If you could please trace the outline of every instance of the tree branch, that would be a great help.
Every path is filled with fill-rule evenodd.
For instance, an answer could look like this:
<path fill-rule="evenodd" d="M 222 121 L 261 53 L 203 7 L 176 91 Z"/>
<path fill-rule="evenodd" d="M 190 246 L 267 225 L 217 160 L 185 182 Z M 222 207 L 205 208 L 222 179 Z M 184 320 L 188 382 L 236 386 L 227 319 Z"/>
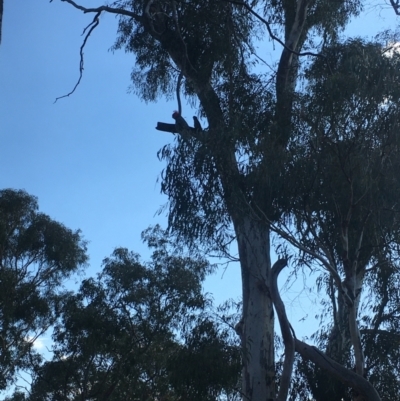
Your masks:
<path fill-rule="evenodd" d="M 157 122 L 156 130 L 163 131 L 161 132 L 166 132 L 175 134 L 177 132 L 175 124 L 161 122 Z"/>
<path fill-rule="evenodd" d="M 72 0 L 60 0 L 61 2 L 65 2 L 72 5 L 75 8 L 86 13 L 96 13 L 92 21 L 83 31 L 82 36 L 87 32 L 83 42 L 80 48 L 80 53 L 79 78 L 74 87 L 68 94 L 61 96 L 56 98 L 54 103 L 63 98 L 68 97 L 73 94 L 79 85 L 83 76 L 84 64 L 84 56 L 83 52 L 86 45 L 88 39 L 93 31 L 99 24 L 99 19 L 100 15 L 103 11 L 106 12 L 130 17 L 138 21 L 142 21 L 142 18 L 138 15 L 130 11 L 120 8 L 115 8 L 107 6 L 102 6 L 94 8 L 87 8 L 80 5 L 76 3 Z M 54 0 L 50 0 L 51 3 Z"/>
<path fill-rule="evenodd" d="M 281 99 L 286 99 L 286 93 L 288 89 L 293 90 L 291 82 L 291 77 L 293 73 L 292 69 L 294 60 L 293 56 L 297 56 L 304 55 L 295 51 L 299 43 L 307 17 L 307 11 L 309 3 L 309 0 L 297 0 L 297 5 L 295 17 L 291 27 L 290 32 L 285 41 L 285 46 L 282 52 L 278 66 L 276 84 L 277 97 Z M 286 114 L 285 107 L 281 110 Z"/>
<path fill-rule="evenodd" d="M 277 401 L 286 401 L 290 385 L 293 368 L 295 352 L 295 344 L 294 339 L 291 333 L 292 329 L 286 315 L 285 307 L 280 296 L 277 284 L 277 280 L 280 273 L 285 266 L 287 266 L 287 259 L 280 259 L 274 263 L 271 272 L 271 297 L 277 313 L 285 349 L 285 355 L 284 360 Z"/>
<path fill-rule="evenodd" d="M 390 3 L 393 8 L 393 9 L 395 13 L 395 14 L 400 16 L 400 7 L 399 0 L 390 0 Z"/>
<path fill-rule="evenodd" d="M 275 35 L 273 34 L 272 30 L 268 21 L 255 11 L 254 11 L 252 7 L 243 1 L 237 0 L 223 0 L 225 1 L 242 6 L 258 19 L 266 26 L 268 33 L 272 39 L 278 42 L 284 49 L 297 56 L 303 56 L 324 57 L 323 55 L 312 52 L 297 52 L 291 48 Z M 64 1 L 66 0 L 61 0 Z"/>
<path fill-rule="evenodd" d="M 305 343 L 292 336 L 291 327 L 286 314 L 285 308 L 280 296 L 277 286 L 277 279 L 280 272 L 287 264 L 287 259 L 281 259 L 276 262 L 272 268 L 271 277 L 271 296 L 277 313 L 281 328 L 285 346 L 285 358 L 283 372 L 277 401 L 286 401 L 290 380 L 294 358 L 294 352 L 293 347 L 303 358 L 312 362 L 316 365 L 325 370 L 338 379 L 364 396 L 367 401 L 382 401 L 375 388 L 366 379 L 349 369 L 338 363 L 316 348 Z"/>
<path fill-rule="evenodd" d="M 335 377 L 364 396 L 367 401 L 382 401 L 379 395 L 371 383 L 361 376 L 349 369 L 341 365 L 313 346 L 311 346 L 295 338 L 295 350 L 301 355 L 303 359 L 309 360 Z"/>
<path fill-rule="evenodd" d="M 132 18 L 138 21 L 142 21 L 142 17 L 141 17 L 133 12 L 126 10 L 122 8 L 117 8 L 106 6 L 102 6 L 94 8 L 87 8 L 80 5 L 76 3 L 72 0 L 60 0 L 61 2 L 65 2 L 70 4 L 74 7 L 84 12 L 85 13 L 100 13 L 104 11 L 110 13 L 111 13 L 119 15 L 124 15 Z M 50 0 L 51 3 L 54 0 Z"/>
<path fill-rule="evenodd" d="M 179 124 L 174 124 L 161 122 L 157 122 L 156 129 L 163 132 L 173 133 L 173 134 L 177 133 L 185 138 L 193 137 L 202 142 L 207 137 L 207 133 L 202 130 L 197 129 L 189 126 L 185 120 L 186 126 L 179 126 Z"/>
<path fill-rule="evenodd" d="M 313 257 L 321 263 L 332 276 L 339 289 L 341 289 L 341 279 L 339 275 L 330 262 L 318 253 L 310 249 L 303 245 L 289 232 L 284 230 L 279 227 L 273 222 L 268 218 L 258 205 L 255 205 L 258 210 L 269 224 L 271 230 L 281 236 L 282 238 L 287 240 L 287 241 L 298 249 Z"/>
<path fill-rule="evenodd" d="M 55 103 L 60 99 L 67 97 L 68 97 L 75 92 L 75 91 L 79 85 L 83 76 L 84 66 L 84 54 L 83 52 L 86 45 L 88 39 L 93 31 L 99 24 L 99 20 L 100 12 L 97 12 L 94 17 L 92 21 L 89 25 L 84 28 L 82 35 L 84 35 L 86 31 L 87 32 L 82 44 L 80 48 L 80 56 L 79 73 L 79 77 L 73 89 L 67 94 L 56 98 L 54 102 Z M 63 1 L 69 1 L 67 0 L 60 0 Z"/>

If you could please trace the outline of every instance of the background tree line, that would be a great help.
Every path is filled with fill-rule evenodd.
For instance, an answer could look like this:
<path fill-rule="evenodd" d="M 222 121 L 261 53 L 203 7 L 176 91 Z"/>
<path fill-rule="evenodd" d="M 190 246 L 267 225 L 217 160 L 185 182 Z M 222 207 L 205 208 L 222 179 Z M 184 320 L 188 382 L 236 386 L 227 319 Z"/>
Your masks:
<path fill-rule="evenodd" d="M 65 290 L 65 281 L 87 265 L 86 243 L 79 231 L 74 232 L 39 212 L 36 198 L 23 191 L 1 190 L 0 195 L 0 333 L 1 337 L 0 358 L 0 392 L 16 383 L 15 392 L 6 400 L 124 400 L 129 399 L 152 400 L 176 400 L 181 399 L 210 400 L 222 397 L 238 399 L 240 368 L 240 351 L 232 326 L 237 319 L 237 311 L 226 305 L 217 310 L 213 308 L 211 299 L 202 291 L 202 280 L 215 269 L 203 258 L 189 256 L 158 227 L 143 231 L 143 239 L 153 251 L 150 263 L 142 263 L 138 255 L 120 247 L 108 258 L 104 259 L 102 271 L 95 277 L 82 280 L 77 291 Z M 45 356 L 35 349 L 35 341 L 45 333 L 52 336 L 52 343 Z"/>

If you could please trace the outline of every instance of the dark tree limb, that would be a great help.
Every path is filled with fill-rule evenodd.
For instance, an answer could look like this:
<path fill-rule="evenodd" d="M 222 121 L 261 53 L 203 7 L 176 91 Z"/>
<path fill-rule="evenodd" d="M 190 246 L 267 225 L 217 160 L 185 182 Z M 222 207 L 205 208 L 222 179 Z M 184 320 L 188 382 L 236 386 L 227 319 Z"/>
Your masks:
<path fill-rule="evenodd" d="M 335 377 L 356 391 L 364 396 L 367 401 L 382 401 L 380 396 L 370 382 L 356 373 L 333 360 L 313 346 L 311 346 L 295 338 L 295 350 L 301 355 L 303 359 L 309 360 Z"/>
<path fill-rule="evenodd" d="M 74 93 L 82 80 L 84 67 L 84 55 L 83 51 L 90 36 L 93 31 L 99 24 L 99 18 L 102 12 L 106 12 L 114 14 L 127 16 L 132 18 L 138 21 L 143 21 L 143 18 L 136 14 L 130 11 L 120 8 L 116 8 L 107 6 L 103 6 L 92 8 L 88 8 L 80 5 L 76 3 L 72 0 L 59 0 L 65 2 L 71 5 L 75 8 L 86 13 L 96 13 L 92 21 L 84 30 L 82 34 L 83 35 L 86 33 L 82 44 L 80 48 L 80 53 L 79 78 L 74 87 L 68 94 L 61 96 L 56 98 L 54 103 L 63 98 L 68 97 Z M 0 5 L 1 6 L 3 0 L 0 0 L 1 4 Z M 1 31 L 0 33 L 0 40 L 1 38 Z M 54 0 L 50 0 L 51 3 Z M 1 24 L 1 17 L 0 22 Z"/>
<path fill-rule="evenodd" d="M 180 89 L 183 76 L 182 70 L 179 74 L 177 82 L 176 92 L 178 107 L 178 112 L 181 116 L 182 114 L 182 107 L 180 95 Z"/>
<path fill-rule="evenodd" d="M 86 34 L 84 38 L 83 42 L 80 48 L 80 56 L 79 73 L 79 77 L 74 87 L 69 93 L 62 96 L 56 98 L 54 102 L 55 103 L 60 99 L 67 97 L 68 97 L 73 94 L 79 85 L 81 81 L 83 76 L 84 66 L 84 49 L 86 45 L 87 41 L 91 34 L 94 30 L 99 24 L 99 19 L 101 12 L 96 12 L 96 13 L 91 23 L 87 26 L 85 28 L 83 31 L 82 35 Z M 61 1 L 65 1 L 67 0 L 63 0 Z"/>
<path fill-rule="evenodd" d="M 292 25 L 291 26 L 290 32 L 287 36 L 278 66 L 276 86 L 277 96 L 283 97 L 285 91 L 293 89 L 289 85 L 291 75 L 293 75 L 292 69 L 293 61 L 293 56 L 300 56 L 304 55 L 295 51 L 299 43 L 304 27 L 306 21 L 309 2 L 309 0 L 298 0 L 297 5 L 296 14 Z M 311 55 L 317 56 L 315 53 Z"/>
<path fill-rule="evenodd" d="M 59 0 L 70 4 L 74 7 L 84 12 L 85 13 L 100 13 L 104 11 L 110 13 L 116 14 L 119 15 L 124 15 L 133 18 L 138 21 L 142 21 L 144 19 L 138 15 L 137 14 L 122 8 L 117 8 L 106 6 L 101 6 L 93 8 L 88 8 L 80 5 L 76 3 L 72 0 Z M 54 0 L 50 0 L 51 3 Z"/>
<path fill-rule="evenodd" d="M 399 0 L 390 0 L 390 3 L 396 15 L 400 15 L 400 4 Z"/>
<path fill-rule="evenodd" d="M 205 132 L 189 126 L 185 120 L 181 116 L 180 119 L 184 121 L 185 124 L 179 124 L 175 123 L 175 124 L 161 122 L 157 122 L 156 129 L 163 132 L 173 133 L 174 134 L 176 133 L 187 139 L 193 137 L 200 141 L 204 141 L 207 136 Z"/>
<path fill-rule="evenodd" d="M 157 124 L 156 129 L 160 131 L 171 133 L 177 133 L 176 127 L 175 124 L 161 122 L 157 122 Z"/>

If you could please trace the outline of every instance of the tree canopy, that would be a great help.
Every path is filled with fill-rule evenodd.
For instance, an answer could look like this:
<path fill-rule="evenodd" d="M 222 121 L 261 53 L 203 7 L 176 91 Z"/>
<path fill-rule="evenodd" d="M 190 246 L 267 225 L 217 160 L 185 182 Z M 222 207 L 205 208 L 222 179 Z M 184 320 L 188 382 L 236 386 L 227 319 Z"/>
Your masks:
<path fill-rule="evenodd" d="M 173 114 L 174 122 L 157 122 L 158 130 L 177 134 L 173 142 L 160 150 L 159 157 L 167 163 L 162 175 L 161 190 L 169 197 L 168 214 L 170 231 L 189 246 L 199 245 L 227 256 L 231 242 L 236 240 L 242 276 L 242 317 L 236 326 L 242 349 L 242 397 L 247 400 L 326 399 L 382 400 L 397 399 L 399 386 L 396 344 L 398 340 L 398 239 L 399 93 L 399 57 L 393 46 L 397 39 L 394 33 L 386 32 L 371 40 L 343 37 L 343 29 L 367 6 L 362 0 L 271 0 L 265 1 L 201 0 L 118 0 L 110 4 L 87 7 L 72 0 L 60 0 L 93 17 L 85 31 L 81 52 L 81 78 L 83 71 L 83 49 L 104 13 L 118 16 L 118 30 L 113 50 L 122 49 L 136 56 L 131 79 L 136 94 L 146 101 L 156 101 L 160 96 L 177 97 L 178 111 Z M 318 272 L 316 288 L 326 294 L 322 304 L 321 327 L 314 337 L 316 348 L 298 339 L 288 320 L 276 283 L 279 273 L 288 263 L 290 255 L 292 272 Z M 285 353 L 281 371 L 276 372 L 274 306 L 279 319 Z M 257 50 L 272 39 L 279 50 L 279 55 L 270 67 Z M 192 127 L 184 117 L 180 96 L 185 97 L 197 114 Z M 120 250 L 114 257 L 114 262 L 127 258 L 135 265 L 135 259 Z M 270 259 L 274 243 L 281 258 L 274 265 Z M 90 291 L 104 293 L 97 283 L 87 282 Z M 125 288 L 117 286 L 116 299 L 124 294 Z M 390 1 L 395 13 L 399 10 L 397 2 Z M 172 307 L 179 314 L 179 303 Z M 153 286 L 168 284 L 161 280 Z"/>
<path fill-rule="evenodd" d="M 61 304 L 67 293 L 63 288 L 64 281 L 83 267 L 87 263 L 86 244 L 79 231 L 72 231 L 39 211 L 36 198 L 23 191 L 7 189 L 0 191 L 0 390 L 4 390 L 8 385 L 14 381 L 19 370 L 28 368 L 34 363 L 40 361 L 40 356 L 33 348 L 34 341 L 55 323 Z"/>
<path fill-rule="evenodd" d="M 215 269 L 204 259 L 195 259 L 179 250 L 159 227 L 144 231 L 144 239 L 153 251 L 151 262 L 142 263 L 138 255 L 123 248 L 117 248 L 109 258 L 104 259 L 102 271 L 94 278 L 85 279 L 76 293 L 69 293 L 62 301 L 53 334 L 52 359 L 32 366 L 32 383 L 27 393 L 17 390 L 8 400 L 79 400 L 83 399 L 100 400 L 152 399 L 177 400 L 184 398 L 202 401 L 225 397 L 232 400 L 238 399 L 241 362 L 237 338 L 233 335 L 230 323 L 236 314 L 228 306 L 223 308 L 225 314 L 223 318 L 213 309 L 211 300 L 203 293 L 201 284 L 204 277 Z"/>

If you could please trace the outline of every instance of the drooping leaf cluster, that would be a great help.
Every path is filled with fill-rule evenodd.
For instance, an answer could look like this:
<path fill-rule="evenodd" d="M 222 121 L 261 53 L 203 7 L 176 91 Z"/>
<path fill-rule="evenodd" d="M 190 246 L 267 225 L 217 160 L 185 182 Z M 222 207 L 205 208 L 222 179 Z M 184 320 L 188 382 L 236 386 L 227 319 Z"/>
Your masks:
<path fill-rule="evenodd" d="M 112 50 L 122 49 L 135 55 L 136 65 L 133 70 L 132 77 L 134 91 L 146 101 L 154 101 L 161 95 L 171 96 L 176 94 L 174 82 L 179 72 L 161 42 L 155 36 L 150 34 L 149 29 L 161 35 L 168 30 L 181 36 L 182 42 L 179 46 L 185 46 L 186 61 L 193 69 L 200 73 L 206 83 L 213 74 L 215 79 L 219 79 L 220 74 L 228 70 L 237 69 L 244 56 L 243 42 L 250 42 L 250 34 L 254 24 L 240 8 L 232 7 L 229 3 L 225 2 L 206 0 L 201 2 L 189 1 L 179 1 L 175 2 L 165 1 L 152 2 L 150 7 L 148 1 L 115 1 L 112 6 L 129 10 L 137 14 L 138 19 L 120 16 L 118 36 Z M 189 95 L 194 96 L 193 88 L 188 84 L 185 89 Z M 151 22 L 145 22 L 145 16 L 151 16 Z"/>

